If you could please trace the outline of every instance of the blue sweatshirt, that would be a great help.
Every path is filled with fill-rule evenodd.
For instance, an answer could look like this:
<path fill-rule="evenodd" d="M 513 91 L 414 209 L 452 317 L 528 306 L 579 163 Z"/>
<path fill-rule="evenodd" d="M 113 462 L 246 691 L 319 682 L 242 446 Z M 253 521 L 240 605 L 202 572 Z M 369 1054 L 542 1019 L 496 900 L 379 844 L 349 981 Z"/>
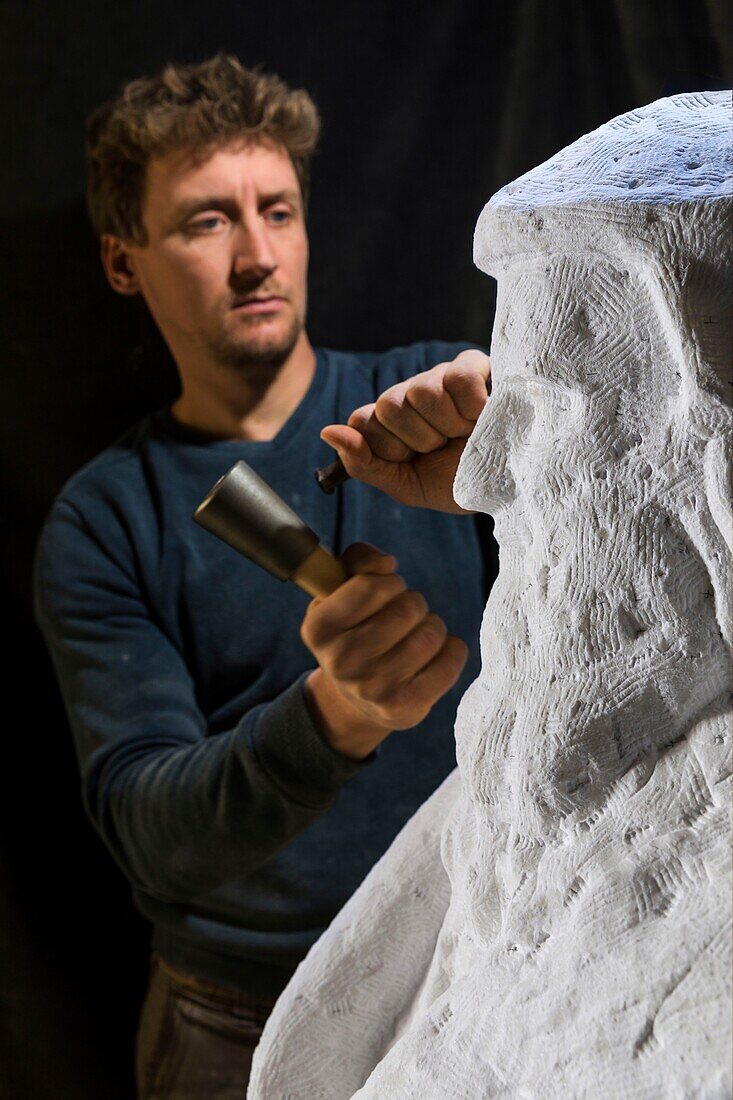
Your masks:
<path fill-rule="evenodd" d="M 169 963 L 206 980 L 277 996 L 297 965 L 414 811 L 455 765 L 453 723 L 458 700 L 478 671 L 478 635 L 483 603 L 480 548 L 472 518 L 403 507 L 368 486 L 350 481 L 330 497 L 319 492 L 312 471 L 335 457 L 318 436 L 324 424 L 340 422 L 393 384 L 454 356 L 466 346 L 429 343 L 375 355 L 318 350 L 315 378 L 298 408 L 271 442 L 211 440 L 177 426 L 166 409 L 148 417 L 69 480 L 52 507 L 39 543 L 36 565 L 36 614 L 52 656 L 76 744 L 86 810 L 132 887 L 136 906 L 153 923 L 153 946 Z M 306 708 L 302 684 L 316 663 L 298 635 L 309 598 L 291 584 L 280 583 L 192 522 L 192 513 L 214 483 L 238 459 L 244 459 L 295 509 L 337 555 L 354 541 L 368 541 L 398 557 L 400 574 L 470 647 L 471 655 L 460 681 L 415 729 L 395 732 L 364 762 L 353 762 L 327 746 Z"/>

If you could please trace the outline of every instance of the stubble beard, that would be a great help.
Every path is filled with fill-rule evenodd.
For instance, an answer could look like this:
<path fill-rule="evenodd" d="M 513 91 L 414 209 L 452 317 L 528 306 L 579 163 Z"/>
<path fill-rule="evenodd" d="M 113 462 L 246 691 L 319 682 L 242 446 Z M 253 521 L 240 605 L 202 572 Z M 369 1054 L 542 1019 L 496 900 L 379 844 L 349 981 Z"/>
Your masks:
<path fill-rule="evenodd" d="M 209 350 L 215 361 L 225 368 L 237 374 L 258 392 L 263 392 L 271 385 L 297 343 L 303 327 L 301 319 L 293 314 L 288 330 L 282 335 L 263 340 L 245 335 L 236 340 L 228 334 L 224 333 L 211 342 Z M 261 322 L 254 321 L 254 326 Z"/>

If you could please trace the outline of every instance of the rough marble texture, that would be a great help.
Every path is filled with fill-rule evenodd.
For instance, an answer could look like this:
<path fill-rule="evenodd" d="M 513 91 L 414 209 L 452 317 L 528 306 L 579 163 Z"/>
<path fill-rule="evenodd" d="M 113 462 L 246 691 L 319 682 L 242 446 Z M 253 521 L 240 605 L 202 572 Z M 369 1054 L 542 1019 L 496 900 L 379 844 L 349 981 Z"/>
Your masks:
<path fill-rule="evenodd" d="M 464 453 L 454 488 L 460 504 L 495 515 L 501 570 L 483 617 L 481 674 L 463 698 L 456 723 L 458 769 L 416 814 L 300 967 L 275 1008 L 255 1057 L 250 1100 L 399 1100 L 403 1098 L 541 1100 L 721 1100 L 731 1096 L 730 916 L 731 902 L 731 508 L 728 458 L 731 438 L 731 119 L 728 93 L 673 96 L 610 122 L 495 195 L 478 220 L 475 261 L 499 281 L 492 351 L 493 392 Z"/>

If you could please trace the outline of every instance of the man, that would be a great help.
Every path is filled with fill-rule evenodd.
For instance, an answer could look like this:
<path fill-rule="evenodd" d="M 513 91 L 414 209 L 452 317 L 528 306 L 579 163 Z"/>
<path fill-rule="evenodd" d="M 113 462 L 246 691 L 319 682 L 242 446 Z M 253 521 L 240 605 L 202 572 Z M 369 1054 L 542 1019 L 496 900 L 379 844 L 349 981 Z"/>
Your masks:
<path fill-rule="evenodd" d="M 142 295 L 177 364 L 182 392 L 172 406 L 147 418 L 70 480 L 57 499 L 42 534 L 37 561 L 37 613 L 57 671 L 76 742 L 87 811 L 132 886 L 137 907 L 153 923 L 153 969 L 138 1036 L 139 1096 L 241 1096 L 263 1021 L 294 968 L 408 818 L 454 765 L 452 727 L 457 700 L 478 669 L 477 634 L 483 604 L 478 540 L 470 519 L 398 506 L 365 484 L 347 483 L 333 500 L 318 492 L 312 470 L 333 454 L 318 435 L 325 424 L 350 465 L 397 461 L 426 450 L 413 464 L 452 462 L 486 401 L 487 358 L 454 345 L 426 344 L 373 356 L 312 349 L 305 328 L 308 245 L 304 216 L 310 158 L 318 133 L 318 117 L 309 97 L 221 55 L 200 65 L 174 67 L 127 85 L 116 100 L 95 112 L 88 125 L 89 207 L 108 281 L 119 294 Z M 193 510 L 222 472 L 242 457 L 283 496 L 345 561 L 352 577 L 330 598 L 317 602 L 267 576 L 190 521 Z M 447 487 L 432 505 L 458 512 Z"/>

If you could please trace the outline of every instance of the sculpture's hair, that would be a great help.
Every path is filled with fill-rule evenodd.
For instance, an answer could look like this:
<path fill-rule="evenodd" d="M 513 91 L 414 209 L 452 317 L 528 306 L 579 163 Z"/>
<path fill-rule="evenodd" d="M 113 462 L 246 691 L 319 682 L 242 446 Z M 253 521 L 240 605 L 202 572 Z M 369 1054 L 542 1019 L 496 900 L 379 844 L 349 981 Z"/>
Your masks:
<path fill-rule="evenodd" d="M 304 90 L 292 90 L 275 75 L 244 68 L 235 56 L 220 53 L 204 62 L 184 65 L 168 64 L 160 73 L 126 82 L 116 97 L 96 108 L 86 120 L 87 204 L 95 234 L 110 233 L 140 245 L 147 244 L 142 215 L 147 166 L 151 159 L 173 151 L 190 151 L 193 162 L 203 162 L 217 148 L 238 140 L 272 142 L 284 147 L 293 164 L 305 204 L 307 200 L 311 159 L 319 136 L 320 122 L 316 106 Z"/>

